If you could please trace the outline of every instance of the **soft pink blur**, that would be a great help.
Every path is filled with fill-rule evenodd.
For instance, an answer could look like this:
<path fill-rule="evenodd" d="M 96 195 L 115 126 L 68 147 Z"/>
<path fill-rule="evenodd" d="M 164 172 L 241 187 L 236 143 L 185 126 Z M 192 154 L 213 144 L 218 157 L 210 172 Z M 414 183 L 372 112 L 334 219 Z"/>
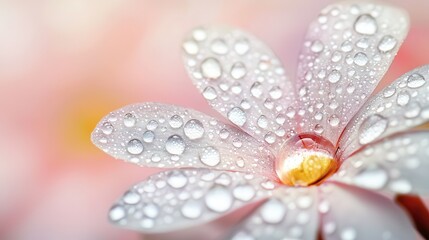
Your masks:
<path fill-rule="evenodd" d="M 294 76 L 297 56 L 307 25 L 329 1 L 302 0 L 298 1 L 271 0 L 261 1 L 174 1 L 64 0 L 18 1 L 0 1 L 0 108 L 3 112 L 0 125 L 0 239 L 139 239 L 138 234 L 112 226 L 107 221 L 107 212 L 113 202 L 131 185 L 144 179 L 157 170 L 141 168 L 115 160 L 94 147 L 90 141 L 90 134 L 97 121 L 108 112 L 130 103 L 152 101 L 176 104 L 192 108 L 215 115 L 193 87 L 182 66 L 180 51 L 180 43 L 185 33 L 195 26 L 203 24 L 222 24 L 240 27 L 256 35 L 274 49 L 283 61 L 290 76 Z M 415 67 L 429 63 L 428 1 L 415 0 L 409 1 L 389 0 L 409 11 L 411 18 L 411 31 L 386 79 L 390 81 Z"/>

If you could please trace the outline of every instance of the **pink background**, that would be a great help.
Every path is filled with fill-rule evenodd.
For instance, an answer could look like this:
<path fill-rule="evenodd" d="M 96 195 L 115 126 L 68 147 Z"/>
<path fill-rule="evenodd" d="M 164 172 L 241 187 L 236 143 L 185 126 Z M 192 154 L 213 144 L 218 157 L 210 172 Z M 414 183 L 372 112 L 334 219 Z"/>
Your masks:
<path fill-rule="evenodd" d="M 283 61 L 290 76 L 294 77 L 297 56 L 308 23 L 315 18 L 322 7 L 333 1 L 316 1 L 312 0 L 288 1 L 273 0 L 257 1 L 173 1 L 65 0 L 23 1 L 0 1 L 0 108 L 2 112 L 0 127 L 0 239 L 139 239 L 138 234 L 112 226 L 107 221 L 107 211 L 115 200 L 131 185 L 142 180 L 157 170 L 138 167 L 115 160 L 94 147 L 90 141 L 90 134 L 97 121 L 108 112 L 130 103 L 152 101 L 177 104 L 215 115 L 192 85 L 182 65 L 180 53 L 180 43 L 185 33 L 195 26 L 203 24 L 222 24 L 240 27 L 257 36 L 273 48 Z M 389 81 L 418 66 L 429 63 L 429 1 L 415 0 L 409 1 L 387 0 L 408 10 L 411 18 L 411 31 L 385 80 Z"/>

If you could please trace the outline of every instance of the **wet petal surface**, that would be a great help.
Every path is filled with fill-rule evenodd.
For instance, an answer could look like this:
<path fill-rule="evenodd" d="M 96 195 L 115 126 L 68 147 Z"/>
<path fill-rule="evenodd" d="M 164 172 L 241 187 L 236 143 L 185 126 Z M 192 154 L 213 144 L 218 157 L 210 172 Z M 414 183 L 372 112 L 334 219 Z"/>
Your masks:
<path fill-rule="evenodd" d="M 174 168 L 186 167 L 231 170 L 252 173 L 256 173 L 276 178 L 273 166 L 274 162 L 273 156 L 264 144 L 233 126 L 228 125 L 196 111 L 173 106 L 155 103 L 144 103 L 127 106 L 111 113 L 100 121 L 92 135 L 92 141 L 101 149 L 114 157 L 143 166 Z"/>
<path fill-rule="evenodd" d="M 368 3 L 353 3 L 348 2 L 331 5 L 324 9 L 316 20 L 310 25 L 299 60 L 296 90 L 300 101 L 300 105 L 297 111 L 301 116 L 299 132 L 317 132 L 335 144 L 344 127 L 365 102 L 388 68 L 405 36 L 408 30 L 408 20 L 406 14 L 402 11 L 392 7 Z"/>

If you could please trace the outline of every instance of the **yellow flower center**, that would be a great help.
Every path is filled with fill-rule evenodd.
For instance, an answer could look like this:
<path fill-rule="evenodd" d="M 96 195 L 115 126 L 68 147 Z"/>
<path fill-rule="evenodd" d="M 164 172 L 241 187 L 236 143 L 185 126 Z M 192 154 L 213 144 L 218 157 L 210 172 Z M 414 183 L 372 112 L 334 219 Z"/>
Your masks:
<path fill-rule="evenodd" d="M 332 144 L 325 139 L 315 135 L 307 134 L 302 134 L 292 138 L 286 142 L 279 155 L 276 162 L 276 171 L 279 178 L 284 185 L 295 186 L 308 186 L 320 183 L 336 171 L 338 167 L 337 161 L 334 157 L 335 152 Z"/>

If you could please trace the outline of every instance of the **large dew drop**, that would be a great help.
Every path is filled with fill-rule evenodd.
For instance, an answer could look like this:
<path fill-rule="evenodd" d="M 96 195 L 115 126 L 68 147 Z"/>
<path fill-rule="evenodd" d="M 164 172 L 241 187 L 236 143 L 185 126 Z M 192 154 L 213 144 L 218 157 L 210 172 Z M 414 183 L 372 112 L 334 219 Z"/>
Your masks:
<path fill-rule="evenodd" d="M 395 48 L 397 44 L 397 40 L 392 36 L 391 35 L 387 35 L 382 38 L 379 43 L 378 48 L 380 51 L 381 52 L 385 53 L 390 51 L 394 49 Z"/>
<path fill-rule="evenodd" d="M 271 224 L 275 224 L 280 223 L 283 219 L 286 213 L 286 209 L 283 203 L 276 199 L 271 199 L 267 202 L 261 207 L 260 214 L 263 220 L 267 223 Z"/>
<path fill-rule="evenodd" d="M 220 64 L 218 60 L 214 58 L 206 58 L 201 64 L 201 70 L 202 74 L 205 78 L 214 80 L 219 78 L 222 74 L 222 69 Z"/>
<path fill-rule="evenodd" d="M 205 196 L 205 202 L 208 208 L 213 211 L 216 212 L 220 212 L 218 213 L 224 212 L 230 209 L 233 203 L 233 198 L 229 190 L 225 187 L 220 185 L 216 185 L 216 186 L 209 190 Z"/>
<path fill-rule="evenodd" d="M 239 126 L 244 126 L 244 125 L 247 120 L 246 114 L 245 113 L 242 109 L 238 107 L 234 107 L 229 111 L 227 115 L 229 120 L 233 123 Z"/>
<path fill-rule="evenodd" d="M 181 155 L 185 150 L 186 145 L 183 139 L 178 135 L 171 135 L 167 140 L 165 146 L 166 151 L 170 153 L 171 154 L 177 155 Z"/>
<path fill-rule="evenodd" d="M 388 124 L 388 120 L 381 116 L 377 114 L 368 117 L 363 121 L 359 129 L 359 143 L 362 144 L 367 144 L 373 141 L 383 134 L 387 128 Z"/>
<path fill-rule="evenodd" d="M 359 33 L 365 35 L 372 35 L 376 33 L 378 28 L 376 20 L 370 15 L 368 14 L 364 14 L 360 16 L 359 16 L 355 22 L 354 26 L 354 30 Z"/>
<path fill-rule="evenodd" d="M 410 88 L 414 88 L 412 89 L 419 88 L 425 84 L 426 82 L 425 78 L 420 74 L 418 73 L 414 73 L 409 76 L 407 80 L 407 86 Z"/>
<path fill-rule="evenodd" d="M 220 154 L 218 150 L 216 148 L 212 147 L 209 146 L 202 149 L 202 151 L 200 154 L 200 161 L 204 164 L 212 167 L 218 165 L 220 162 Z"/>
<path fill-rule="evenodd" d="M 167 182 L 170 186 L 177 189 L 178 188 L 182 188 L 187 185 L 188 179 L 183 173 L 182 173 L 178 171 L 174 171 L 170 173 L 169 174 Z"/>
<path fill-rule="evenodd" d="M 137 139 L 131 139 L 127 144 L 126 148 L 129 153 L 132 154 L 136 155 L 142 153 L 143 151 L 143 145 L 141 141 Z"/>
<path fill-rule="evenodd" d="M 198 120 L 194 119 L 190 119 L 185 125 L 183 131 L 184 129 L 184 133 L 189 139 L 193 140 L 198 139 L 203 137 L 205 130 L 202 123 Z"/>
<path fill-rule="evenodd" d="M 187 218 L 191 219 L 195 219 L 200 217 L 202 214 L 202 207 L 203 207 L 200 201 L 192 199 L 190 199 L 182 206 L 181 211 L 182 215 Z"/>

